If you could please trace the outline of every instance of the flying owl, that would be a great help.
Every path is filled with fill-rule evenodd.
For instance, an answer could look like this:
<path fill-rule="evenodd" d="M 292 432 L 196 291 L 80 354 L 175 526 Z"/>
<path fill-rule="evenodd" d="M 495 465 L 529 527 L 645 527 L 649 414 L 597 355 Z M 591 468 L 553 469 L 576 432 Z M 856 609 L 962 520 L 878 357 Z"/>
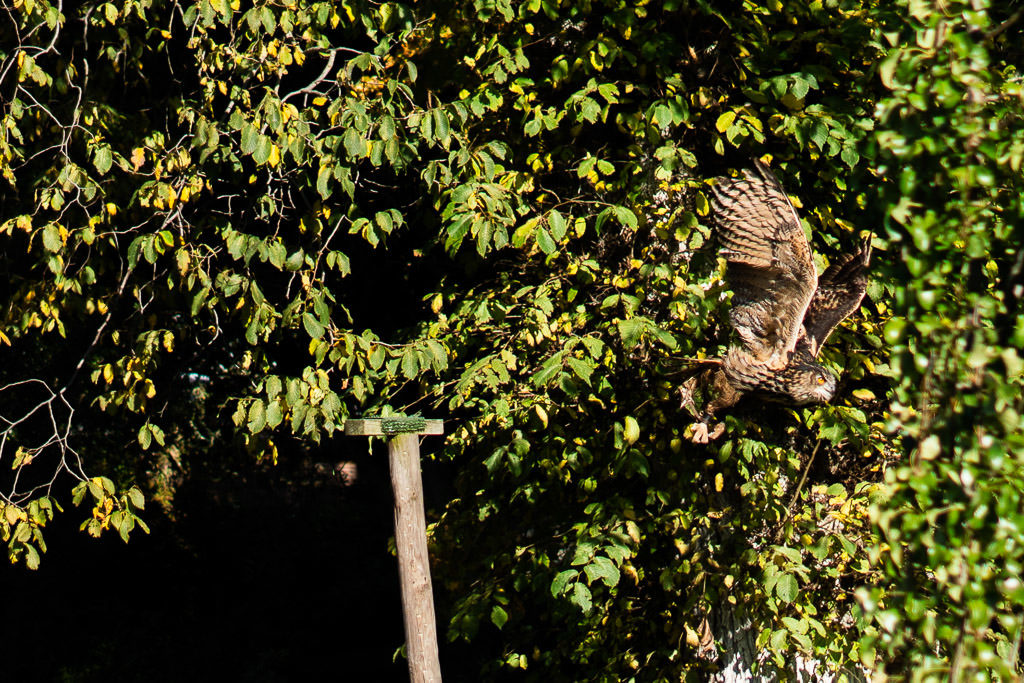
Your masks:
<path fill-rule="evenodd" d="M 755 161 L 755 167 L 738 178 L 718 178 L 713 188 L 716 235 L 727 264 L 726 279 L 733 291 L 730 321 L 741 342 L 729 348 L 724 358 L 702 361 L 696 374 L 683 385 L 684 405 L 692 405 L 693 388 L 699 381 L 710 385 L 712 397 L 694 425 L 691 438 L 694 443 L 706 443 L 722 434 L 724 424 L 718 423 L 709 434 L 709 424 L 717 411 L 734 405 L 744 394 L 751 393 L 797 405 L 828 402 L 836 391 L 837 379 L 815 359 L 833 329 L 860 306 L 866 290 L 866 272 L 871 252 L 869 239 L 857 252 L 840 256 L 818 277 L 811 251 L 796 211 L 774 174 L 763 161 Z"/>

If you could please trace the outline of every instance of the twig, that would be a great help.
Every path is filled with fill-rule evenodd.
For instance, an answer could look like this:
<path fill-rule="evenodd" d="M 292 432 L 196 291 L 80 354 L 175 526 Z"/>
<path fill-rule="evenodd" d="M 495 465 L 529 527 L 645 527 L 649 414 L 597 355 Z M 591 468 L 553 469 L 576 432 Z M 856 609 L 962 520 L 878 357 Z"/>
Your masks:
<path fill-rule="evenodd" d="M 797 498 L 805 483 L 811 466 L 822 442 L 822 438 L 819 438 L 804 469 L 800 479 L 786 510 L 786 515 L 781 522 L 773 542 L 778 543 L 781 538 L 785 524 L 792 514 L 793 506 L 795 505 Z"/>
<path fill-rule="evenodd" d="M 291 92 L 281 98 L 282 104 L 292 97 L 304 93 L 312 93 L 316 87 L 326 79 L 332 70 L 337 53 L 342 50 L 352 52 L 356 54 L 362 54 L 362 52 L 351 48 L 343 47 L 337 47 L 330 50 L 328 61 L 324 68 L 317 78 L 304 87 Z"/>

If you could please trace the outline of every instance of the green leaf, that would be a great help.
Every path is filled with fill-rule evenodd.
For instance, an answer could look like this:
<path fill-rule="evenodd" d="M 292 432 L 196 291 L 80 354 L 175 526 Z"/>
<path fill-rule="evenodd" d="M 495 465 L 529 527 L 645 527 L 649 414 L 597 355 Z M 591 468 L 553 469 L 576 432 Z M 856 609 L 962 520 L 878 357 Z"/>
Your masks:
<path fill-rule="evenodd" d="M 248 417 L 247 428 L 252 433 L 259 433 L 266 425 L 266 412 L 265 405 L 262 401 L 257 399 L 251 402 L 248 412 Z"/>
<path fill-rule="evenodd" d="M 280 377 L 273 375 L 269 375 L 265 381 L 265 389 L 268 399 L 274 399 L 281 393 L 283 386 Z"/>
<path fill-rule="evenodd" d="M 376 343 L 373 348 L 368 357 L 368 360 L 371 368 L 376 371 L 380 369 L 383 365 L 386 357 L 386 352 L 384 346 Z"/>
<path fill-rule="evenodd" d="M 585 572 L 588 582 L 592 584 L 594 581 L 599 579 L 604 582 L 607 587 L 611 588 L 616 586 L 620 579 L 620 573 L 616 565 L 608 558 L 600 555 L 596 555 L 590 564 L 586 565 Z"/>
<path fill-rule="evenodd" d="M 436 137 L 446 143 L 450 136 L 450 125 L 448 117 L 444 111 L 438 108 L 431 111 L 431 116 Z"/>
<path fill-rule="evenodd" d="M 401 361 L 401 367 L 403 375 L 408 379 L 413 379 L 419 374 L 419 367 L 418 358 L 415 349 L 407 349 L 403 355 Z"/>
<path fill-rule="evenodd" d="M 283 420 L 284 416 L 280 403 L 276 400 L 272 400 L 267 404 L 266 413 L 266 425 L 272 429 L 277 428 Z"/>
<path fill-rule="evenodd" d="M 352 158 L 357 159 L 366 156 L 366 142 L 356 129 L 352 128 L 347 128 L 342 136 L 343 143 L 347 153 Z"/>
<path fill-rule="evenodd" d="M 798 594 L 798 584 L 796 578 L 790 574 L 784 574 L 779 576 L 778 580 L 775 585 L 776 594 L 783 603 L 790 603 L 794 601 Z"/>
<path fill-rule="evenodd" d="M 325 328 L 317 319 L 313 314 L 307 311 L 302 316 L 302 321 L 304 329 L 309 336 L 314 339 L 321 339 L 325 333 Z"/>
<path fill-rule="evenodd" d="M 562 571 L 557 574 L 551 585 L 550 589 L 552 597 L 557 597 L 563 594 L 567 589 L 570 581 L 575 580 L 579 575 L 579 571 L 574 569 L 568 569 Z"/>
<path fill-rule="evenodd" d="M 271 155 L 273 144 L 270 137 L 260 134 L 257 137 L 255 147 L 252 153 L 253 160 L 260 165 L 267 163 Z"/>
<path fill-rule="evenodd" d="M 547 220 L 551 236 L 556 242 L 560 242 L 566 234 L 567 228 L 567 222 L 557 210 L 551 210 L 548 214 Z"/>
<path fill-rule="evenodd" d="M 617 220 L 625 227 L 634 231 L 638 226 L 638 222 L 635 214 L 628 208 L 620 206 L 613 206 L 612 210 Z"/>
<path fill-rule="evenodd" d="M 147 450 L 152 442 L 152 435 L 149 428 L 149 424 L 148 423 L 140 427 L 137 438 L 139 443 L 143 450 Z"/>
<path fill-rule="evenodd" d="M 241 130 L 240 149 L 244 154 L 251 155 L 255 151 L 259 138 L 259 133 L 253 125 L 246 123 Z"/>
<path fill-rule="evenodd" d="M 582 582 L 576 582 L 573 586 L 570 601 L 581 609 L 585 614 L 590 612 L 593 606 L 591 590 Z"/>
<path fill-rule="evenodd" d="M 39 568 L 40 562 L 40 557 L 39 553 L 35 547 L 31 545 L 26 545 L 25 548 L 26 554 L 25 559 L 26 567 L 31 570 L 35 570 Z"/>
<path fill-rule="evenodd" d="M 288 256 L 284 263 L 285 269 L 292 272 L 299 270 L 303 265 L 305 257 L 303 250 L 299 249 Z"/>
<path fill-rule="evenodd" d="M 51 252 L 58 252 L 62 249 L 63 245 L 59 230 L 56 226 L 51 223 L 45 226 L 42 231 L 42 242 L 45 249 Z"/>
<path fill-rule="evenodd" d="M 810 137 L 811 139 L 819 149 L 824 150 L 825 148 L 828 137 L 828 129 L 825 124 L 819 122 L 815 122 L 811 130 Z"/>
<path fill-rule="evenodd" d="M 112 165 L 112 155 L 111 148 L 107 145 L 101 145 L 94 150 L 93 163 L 100 176 L 105 175 L 110 169 Z"/>
<path fill-rule="evenodd" d="M 542 227 L 537 229 L 536 234 L 537 243 L 543 253 L 549 255 L 553 253 L 557 250 L 557 246 L 551 236 L 545 228 Z"/>
<path fill-rule="evenodd" d="M 132 486 L 127 493 L 128 497 L 134 507 L 139 510 L 143 510 L 145 506 L 145 497 L 138 487 Z"/>
<path fill-rule="evenodd" d="M 627 350 L 633 348 L 638 344 L 645 326 L 643 318 L 632 318 L 625 320 L 620 320 L 617 324 L 623 345 Z"/>
<path fill-rule="evenodd" d="M 584 360 L 579 359 L 570 356 L 566 358 L 566 363 L 577 377 L 581 379 L 588 385 L 590 385 L 590 378 L 596 366 Z"/>

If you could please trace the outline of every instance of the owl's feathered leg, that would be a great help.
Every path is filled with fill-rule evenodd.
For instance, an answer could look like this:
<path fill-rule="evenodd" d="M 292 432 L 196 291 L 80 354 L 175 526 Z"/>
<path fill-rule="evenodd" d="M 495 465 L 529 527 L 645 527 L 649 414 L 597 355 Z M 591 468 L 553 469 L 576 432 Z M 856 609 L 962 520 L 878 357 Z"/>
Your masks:
<path fill-rule="evenodd" d="M 714 367 L 692 377 L 681 385 L 682 406 L 698 419 L 692 424 L 690 440 L 696 444 L 705 444 L 721 436 L 725 428 L 724 422 L 720 422 L 709 428 L 716 412 L 734 405 L 742 395 L 728 380 L 723 370 L 719 367 Z M 704 410 L 698 414 L 693 399 L 693 393 L 698 385 L 709 385 L 713 397 L 705 406 Z"/>

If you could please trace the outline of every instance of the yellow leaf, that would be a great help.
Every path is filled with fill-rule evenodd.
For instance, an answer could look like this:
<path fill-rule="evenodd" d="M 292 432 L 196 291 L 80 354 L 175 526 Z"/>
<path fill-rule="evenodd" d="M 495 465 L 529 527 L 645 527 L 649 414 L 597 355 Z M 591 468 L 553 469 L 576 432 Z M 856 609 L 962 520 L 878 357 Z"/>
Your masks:
<path fill-rule="evenodd" d="M 276 144 L 272 144 L 270 153 L 268 157 L 268 162 L 271 167 L 276 167 L 280 163 L 281 159 L 280 152 L 280 148 Z"/>
<path fill-rule="evenodd" d="M 703 193 L 698 192 L 696 196 L 696 205 L 697 213 L 701 216 L 707 216 L 709 212 L 709 204 L 707 199 Z"/>
<path fill-rule="evenodd" d="M 689 624 L 684 624 L 687 645 L 693 648 L 697 648 L 700 644 L 700 638 L 696 631 L 691 628 Z"/>
<path fill-rule="evenodd" d="M 628 444 L 633 444 L 638 440 L 640 432 L 636 419 L 631 416 L 627 416 L 624 421 L 623 436 L 623 440 Z"/>
<path fill-rule="evenodd" d="M 545 429 L 548 425 L 548 416 L 546 411 L 540 404 L 534 404 L 534 411 L 537 416 Z"/>
<path fill-rule="evenodd" d="M 724 483 L 724 479 L 722 473 L 717 473 L 715 476 L 715 488 L 716 492 L 721 492 L 723 488 Z"/>
<path fill-rule="evenodd" d="M 135 148 L 132 152 L 130 159 L 134 170 L 139 170 L 145 161 L 145 152 L 144 148 Z"/>
<path fill-rule="evenodd" d="M 716 129 L 720 132 L 724 133 L 731 127 L 735 120 L 737 114 L 733 111 L 727 111 L 718 117 L 716 124 Z"/>

